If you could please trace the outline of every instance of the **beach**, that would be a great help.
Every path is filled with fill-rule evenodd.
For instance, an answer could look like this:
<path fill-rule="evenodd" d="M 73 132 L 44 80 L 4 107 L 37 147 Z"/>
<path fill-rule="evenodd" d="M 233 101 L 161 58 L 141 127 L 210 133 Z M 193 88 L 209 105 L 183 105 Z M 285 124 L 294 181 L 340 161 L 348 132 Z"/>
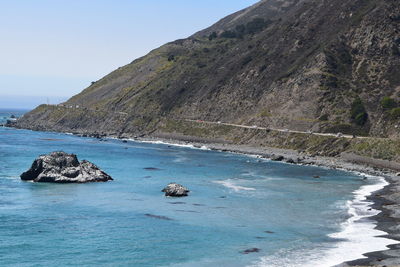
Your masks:
<path fill-rule="evenodd" d="M 378 167 L 365 164 L 365 158 L 361 163 L 357 163 L 358 157 L 349 155 L 333 158 L 316 156 L 312 157 L 299 153 L 293 150 L 274 148 L 268 148 L 264 147 L 260 148 L 244 145 L 239 145 L 224 143 L 219 143 L 194 140 L 190 141 L 190 138 L 177 138 L 177 140 L 161 138 L 136 138 L 135 141 L 162 143 L 176 145 L 191 146 L 195 148 L 215 150 L 256 156 L 269 159 L 290 162 L 287 164 L 295 164 L 312 165 L 361 173 L 368 175 L 382 177 L 386 183 L 382 186 L 376 187 L 374 191 L 367 192 L 366 198 L 371 202 L 369 209 L 374 209 L 380 212 L 368 218 L 377 222 L 374 229 L 384 232 L 381 236 L 393 240 L 400 241 L 400 212 L 397 211 L 400 207 L 400 178 L 398 170 L 382 168 L 381 167 L 383 161 L 378 161 Z M 365 258 L 350 261 L 337 265 L 338 267 L 355 266 L 400 266 L 400 244 L 389 245 L 387 250 L 365 253 Z"/>

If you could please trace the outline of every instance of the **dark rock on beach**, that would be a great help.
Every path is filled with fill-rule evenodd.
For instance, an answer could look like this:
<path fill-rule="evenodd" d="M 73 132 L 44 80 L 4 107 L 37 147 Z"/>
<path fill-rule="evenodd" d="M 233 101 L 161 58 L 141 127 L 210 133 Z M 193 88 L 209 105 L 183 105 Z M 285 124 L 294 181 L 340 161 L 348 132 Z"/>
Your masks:
<path fill-rule="evenodd" d="M 170 183 L 169 185 L 162 190 L 162 192 L 165 192 L 165 196 L 176 197 L 183 197 L 188 196 L 188 194 L 190 191 L 185 187 L 179 184 L 174 183 Z"/>
<path fill-rule="evenodd" d="M 293 159 L 290 158 L 285 161 L 285 162 L 291 164 L 296 164 L 296 161 Z"/>
<path fill-rule="evenodd" d="M 283 161 L 285 158 L 282 156 L 274 156 L 270 159 L 273 161 Z"/>
<path fill-rule="evenodd" d="M 29 170 L 21 174 L 21 179 L 27 181 L 41 182 L 58 183 L 75 183 L 98 182 L 104 182 L 114 180 L 108 175 L 91 162 L 84 160 L 80 162 L 75 154 L 70 154 L 63 152 L 53 152 L 47 155 L 41 155 L 35 160 Z"/>

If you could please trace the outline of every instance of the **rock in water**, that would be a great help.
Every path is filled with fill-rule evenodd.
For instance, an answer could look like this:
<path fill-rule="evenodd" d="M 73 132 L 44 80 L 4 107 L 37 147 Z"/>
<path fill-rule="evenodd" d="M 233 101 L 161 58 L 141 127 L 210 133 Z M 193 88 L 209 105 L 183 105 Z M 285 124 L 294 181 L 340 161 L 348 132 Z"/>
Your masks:
<path fill-rule="evenodd" d="M 47 155 L 41 155 L 35 160 L 29 170 L 21 174 L 21 178 L 22 180 L 38 182 L 63 183 L 75 183 L 98 182 L 104 182 L 114 180 L 108 175 L 91 162 L 84 160 L 79 162 L 76 155 L 63 152 L 53 152 Z"/>
<path fill-rule="evenodd" d="M 188 196 L 188 194 L 190 191 L 185 187 L 179 184 L 174 183 L 170 183 L 169 185 L 162 190 L 162 192 L 165 192 L 165 196 L 178 197 L 183 197 Z"/>
<path fill-rule="evenodd" d="M 241 252 L 243 254 L 257 253 L 261 251 L 260 250 L 259 248 L 250 248 L 252 249 L 247 249 Z"/>

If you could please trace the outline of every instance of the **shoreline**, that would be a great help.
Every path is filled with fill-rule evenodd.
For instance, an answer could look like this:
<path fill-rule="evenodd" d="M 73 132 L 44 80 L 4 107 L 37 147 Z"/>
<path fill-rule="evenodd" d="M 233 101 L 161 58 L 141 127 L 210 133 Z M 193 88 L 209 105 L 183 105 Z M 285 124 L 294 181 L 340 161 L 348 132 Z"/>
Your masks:
<path fill-rule="evenodd" d="M 283 162 L 289 164 L 308 165 L 342 170 L 375 177 L 385 183 L 381 185 L 375 183 L 371 185 L 379 187 L 358 196 L 357 192 L 362 190 L 364 186 L 354 192 L 354 199 L 350 202 L 364 202 L 367 213 L 376 212 L 373 214 L 365 215 L 357 218 L 367 220 L 366 224 L 370 224 L 372 230 L 381 232 L 383 234 L 369 236 L 372 238 L 382 237 L 390 244 L 386 246 L 386 250 L 373 251 L 360 253 L 363 258 L 353 259 L 334 265 L 338 267 L 363 266 L 400 266 L 400 226 L 400 213 L 396 214 L 394 210 L 398 206 L 400 209 L 400 178 L 395 170 L 382 169 L 362 164 L 354 163 L 342 158 L 333 158 L 318 156 L 312 157 L 304 155 L 292 150 L 266 147 L 259 148 L 243 145 L 239 145 L 222 143 L 187 141 L 159 138 L 143 138 L 126 139 L 114 138 L 118 140 L 127 140 L 135 142 L 161 144 L 199 149 L 203 149 L 240 154 L 250 156 L 255 156 L 266 159 Z M 331 234 L 334 236 L 338 234 L 342 239 L 341 232 Z M 392 196 L 395 192 L 399 192 L 397 196 Z M 393 207 L 390 209 L 387 208 L 388 205 Z M 348 220 L 352 220 L 354 215 Z"/>
<path fill-rule="evenodd" d="M 59 132 L 51 131 L 54 133 L 66 134 L 99 139 L 111 139 L 123 141 L 129 141 L 146 143 L 163 144 L 167 145 L 234 153 L 252 156 L 283 162 L 290 164 L 307 165 L 336 169 L 381 177 L 389 184 L 377 191 L 374 191 L 364 197 L 371 203 L 368 206 L 380 212 L 379 214 L 366 218 L 374 224 L 374 229 L 384 232 L 385 234 L 378 236 L 396 241 L 400 241 L 400 212 L 396 212 L 396 208 L 400 210 L 400 176 L 398 176 L 398 170 L 392 170 L 374 166 L 370 166 L 364 161 L 357 163 L 355 158 L 353 163 L 349 158 L 314 156 L 310 156 L 293 150 L 267 147 L 261 147 L 257 148 L 252 146 L 228 143 L 218 139 L 214 140 L 200 139 L 182 136 L 169 137 L 149 136 L 134 137 L 110 135 L 99 135 Z M 389 245 L 387 250 L 362 253 L 365 258 L 352 260 L 335 265 L 339 267 L 358 266 L 400 266 L 400 243 L 397 243 L 393 245 Z"/>

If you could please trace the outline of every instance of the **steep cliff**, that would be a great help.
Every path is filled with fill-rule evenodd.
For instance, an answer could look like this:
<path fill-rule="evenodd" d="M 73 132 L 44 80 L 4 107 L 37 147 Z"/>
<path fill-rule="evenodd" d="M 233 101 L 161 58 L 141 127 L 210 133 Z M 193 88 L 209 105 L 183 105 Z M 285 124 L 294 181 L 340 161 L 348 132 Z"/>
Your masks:
<path fill-rule="evenodd" d="M 397 0 L 263 0 L 253 6 L 226 17 L 209 28 L 199 32 L 186 39 L 174 41 L 163 46 L 102 78 L 62 105 L 55 106 L 43 105 L 30 112 L 17 122 L 17 127 L 30 129 L 86 133 L 93 132 L 121 135 L 134 135 L 164 132 L 166 123 L 172 120 L 193 120 L 218 121 L 304 131 L 342 133 L 388 137 L 400 137 L 400 6 Z"/>

